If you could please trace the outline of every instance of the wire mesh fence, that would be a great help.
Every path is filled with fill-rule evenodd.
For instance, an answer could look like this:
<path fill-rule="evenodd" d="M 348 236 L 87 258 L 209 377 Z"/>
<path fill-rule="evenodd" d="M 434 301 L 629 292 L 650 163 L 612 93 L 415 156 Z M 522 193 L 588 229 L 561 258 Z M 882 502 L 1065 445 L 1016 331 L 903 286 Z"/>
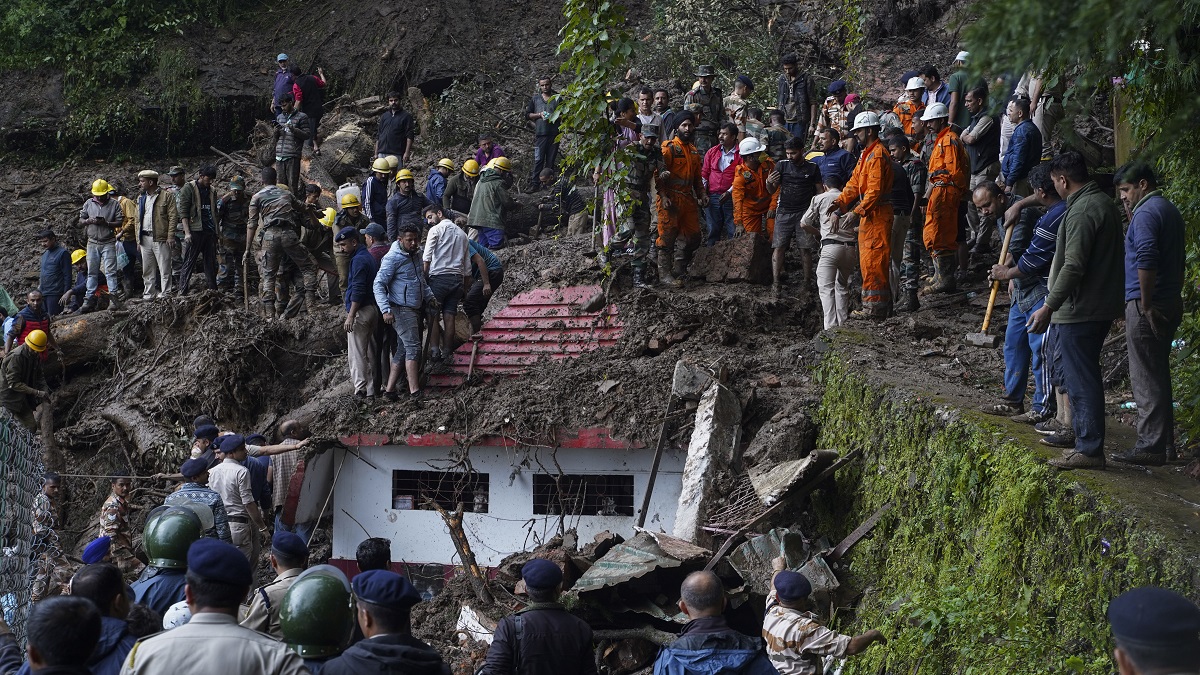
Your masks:
<path fill-rule="evenodd" d="M 39 536 L 35 536 L 35 501 L 41 493 L 43 470 L 41 463 L 42 449 L 40 440 L 23 426 L 4 408 L 0 406 L 0 495 L 0 523 L 3 527 L 0 554 L 0 611 L 21 645 L 25 643 L 25 617 L 32 600 L 32 586 L 39 569 L 46 570 L 46 579 L 67 571 L 65 565 L 49 565 L 48 556 L 56 554 L 59 560 L 63 558 L 52 520 L 44 521 L 48 533 L 39 526 Z M 50 504 L 47 498 L 43 506 L 49 510 Z"/>

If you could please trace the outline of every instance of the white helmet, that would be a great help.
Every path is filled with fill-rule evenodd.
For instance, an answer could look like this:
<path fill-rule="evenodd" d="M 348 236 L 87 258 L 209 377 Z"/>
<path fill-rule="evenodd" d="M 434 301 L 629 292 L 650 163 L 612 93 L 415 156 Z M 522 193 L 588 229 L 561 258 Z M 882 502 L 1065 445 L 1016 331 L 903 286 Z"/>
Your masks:
<path fill-rule="evenodd" d="M 880 118 L 876 113 L 868 111 L 857 114 L 851 131 L 855 131 L 859 129 L 870 127 L 877 127 L 881 126 Z"/>
<path fill-rule="evenodd" d="M 168 608 L 163 617 L 163 629 L 168 631 L 188 623 L 192 615 L 186 600 L 174 604 Z"/>
<path fill-rule="evenodd" d="M 744 156 L 757 154 L 762 152 L 767 148 L 756 138 L 752 137 L 748 137 L 739 142 L 739 154 Z"/>
<path fill-rule="evenodd" d="M 907 83 L 906 89 L 909 90 L 922 89 L 926 89 L 925 84 L 922 78 L 918 76 L 914 76 L 909 79 Z"/>
<path fill-rule="evenodd" d="M 949 118 L 948 107 L 943 103 L 936 101 L 928 105 L 921 119 L 923 121 L 928 121 L 940 118 Z"/>

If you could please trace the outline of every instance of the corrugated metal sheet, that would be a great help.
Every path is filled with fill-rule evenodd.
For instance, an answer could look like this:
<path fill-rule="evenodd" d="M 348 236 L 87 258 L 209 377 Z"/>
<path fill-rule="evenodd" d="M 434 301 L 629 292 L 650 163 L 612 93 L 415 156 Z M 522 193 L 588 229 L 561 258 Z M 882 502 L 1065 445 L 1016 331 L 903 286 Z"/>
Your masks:
<path fill-rule="evenodd" d="M 473 370 L 485 379 L 518 375 L 541 359 L 564 359 L 618 344 L 623 328 L 616 305 L 611 304 L 594 312 L 580 312 L 578 307 L 603 289 L 598 286 L 575 286 L 555 289 L 536 289 L 514 296 L 507 305 L 483 325 Z M 429 376 L 428 385 L 434 388 L 450 388 L 462 385 L 471 366 L 472 343 L 468 342 L 454 351 L 449 372 Z"/>

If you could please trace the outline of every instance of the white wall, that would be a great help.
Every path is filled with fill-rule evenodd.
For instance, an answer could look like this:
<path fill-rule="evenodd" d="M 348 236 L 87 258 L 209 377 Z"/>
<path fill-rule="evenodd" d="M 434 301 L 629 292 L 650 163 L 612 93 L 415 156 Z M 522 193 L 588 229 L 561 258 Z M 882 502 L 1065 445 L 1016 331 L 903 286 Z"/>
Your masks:
<path fill-rule="evenodd" d="M 392 470 L 446 470 L 450 448 L 407 446 L 352 447 L 334 489 L 332 557 L 353 560 L 358 543 L 368 536 L 392 539 L 392 560 L 397 562 L 457 564 L 461 562 L 440 516 L 433 510 L 392 510 Z M 474 447 L 469 452 L 475 471 L 490 474 L 489 513 L 464 513 L 464 527 L 480 566 L 495 566 L 511 553 L 528 550 L 558 533 L 559 516 L 532 515 L 534 472 L 557 474 L 551 449 Z M 563 474 L 632 474 L 634 478 L 634 514 L 640 508 L 653 459 L 653 448 L 628 450 L 558 448 L 555 458 Z M 684 453 L 664 451 L 645 527 L 657 531 L 672 532 L 681 486 Z M 629 538 L 638 519 L 634 516 L 566 516 L 566 529 L 576 528 L 582 545 L 590 542 L 594 535 L 607 529 Z M 356 451 L 378 469 L 352 455 Z M 335 459 L 340 464 L 344 450 Z"/>

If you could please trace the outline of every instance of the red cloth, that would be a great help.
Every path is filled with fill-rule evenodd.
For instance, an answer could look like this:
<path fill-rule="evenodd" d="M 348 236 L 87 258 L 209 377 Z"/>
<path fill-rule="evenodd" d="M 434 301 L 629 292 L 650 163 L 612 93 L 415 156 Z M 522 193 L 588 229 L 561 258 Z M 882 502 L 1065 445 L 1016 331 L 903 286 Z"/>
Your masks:
<path fill-rule="evenodd" d="M 718 144 L 707 150 L 702 163 L 701 176 L 706 181 L 709 194 L 716 194 L 724 192 L 731 188 L 737 167 L 741 166 L 741 157 L 735 145 L 734 151 L 735 155 L 734 161 L 723 172 L 718 170 L 719 163 L 722 153 L 722 147 Z"/>

